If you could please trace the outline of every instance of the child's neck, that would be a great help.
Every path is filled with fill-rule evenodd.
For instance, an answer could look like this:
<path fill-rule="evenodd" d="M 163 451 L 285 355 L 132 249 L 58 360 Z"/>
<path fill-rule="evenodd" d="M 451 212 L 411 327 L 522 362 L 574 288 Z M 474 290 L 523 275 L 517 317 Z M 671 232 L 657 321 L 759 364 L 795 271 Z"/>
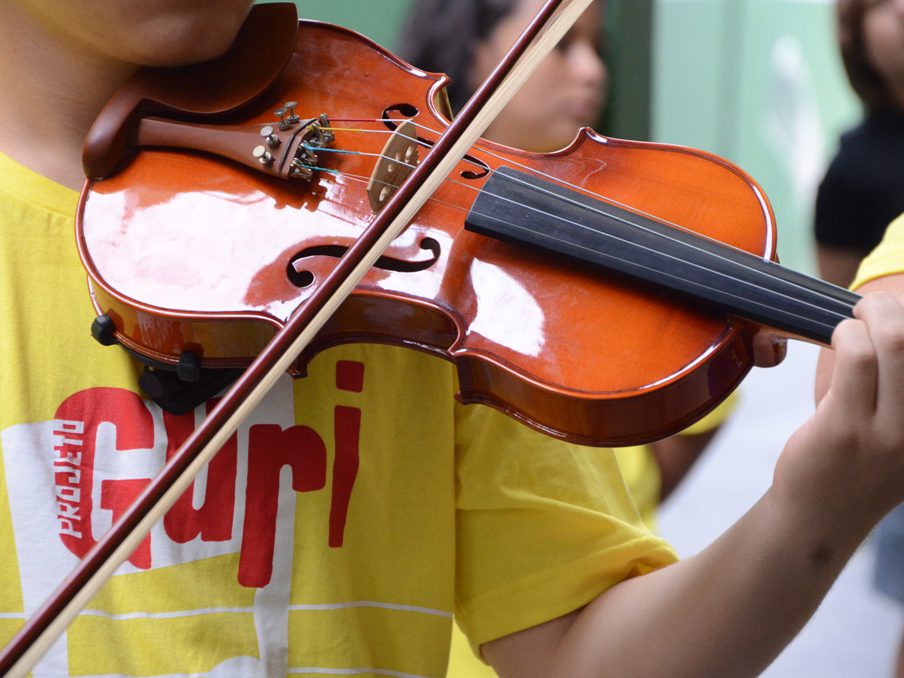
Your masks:
<path fill-rule="evenodd" d="M 81 167 L 81 147 L 88 129 L 103 106 L 134 69 L 129 65 L 85 54 L 74 45 L 61 43 L 15 3 L 0 3 L 0 150 L 24 165 L 66 186 L 79 189 L 85 180 Z"/>

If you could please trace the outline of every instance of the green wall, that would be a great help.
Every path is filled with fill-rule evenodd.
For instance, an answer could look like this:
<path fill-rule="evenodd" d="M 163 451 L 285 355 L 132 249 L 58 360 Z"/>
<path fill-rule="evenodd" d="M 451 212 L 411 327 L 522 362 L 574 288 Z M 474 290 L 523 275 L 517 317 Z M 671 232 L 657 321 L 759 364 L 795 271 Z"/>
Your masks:
<path fill-rule="evenodd" d="M 414 0 L 333 0 L 329 2 L 306 0 L 294 0 L 300 15 L 305 18 L 326 21 L 357 30 L 381 45 L 392 49 L 399 29 L 409 7 Z"/>
<path fill-rule="evenodd" d="M 811 226 L 814 192 L 826 164 L 837 147 L 839 133 L 856 120 L 860 108 L 849 90 L 838 55 L 834 30 L 834 6 L 831 1 L 799 0 L 656 0 L 654 32 L 652 137 L 657 140 L 702 148 L 725 157 L 742 167 L 761 184 L 773 204 L 779 231 L 779 253 L 783 262 L 800 270 L 813 271 Z"/>

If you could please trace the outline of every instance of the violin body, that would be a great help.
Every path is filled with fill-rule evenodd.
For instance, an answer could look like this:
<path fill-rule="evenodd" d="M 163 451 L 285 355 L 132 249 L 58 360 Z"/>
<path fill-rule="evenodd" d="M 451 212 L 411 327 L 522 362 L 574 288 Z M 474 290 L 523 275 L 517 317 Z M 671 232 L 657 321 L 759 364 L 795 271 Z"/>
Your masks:
<path fill-rule="evenodd" d="M 678 432 L 713 408 L 736 387 L 752 365 L 751 339 L 755 327 L 666 290 L 650 288 L 593 267 L 470 232 L 464 226 L 467 212 L 494 169 L 505 165 L 532 170 L 580 190 L 769 260 L 775 258 L 775 220 L 763 191 L 747 174 L 714 155 L 681 147 L 609 139 L 584 129 L 570 147 L 551 154 L 529 153 L 480 141 L 336 313 L 299 360 L 296 374 L 323 348 L 345 342 L 387 342 L 426 351 L 453 362 L 458 369 L 461 401 L 489 404 L 551 435 L 586 444 L 627 446 Z M 143 148 L 117 174 L 85 184 L 77 221 L 77 242 L 88 272 L 95 309 L 113 321 L 116 341 L 154 364 L 175 366 L 187 351 L 200 357 L 203 368 L 246 366 L 312 293 L 374 216 L 366 185 L 388 136 L 405 118 L 415 121 L 419 139 L 432 143 L 447 125 L 442 91 L 446 76 L 420 72 L 358 34 L 326 24 L 303 22 L 287 65 L 264 91 L 247 103 L 204 120 L 259 128 L 275 123 L 274 110 L 293 99 L 302 118 L 330 118 L 336 152 L 322 152 L 311 180 L 284 180 L 194 149 Z"/>

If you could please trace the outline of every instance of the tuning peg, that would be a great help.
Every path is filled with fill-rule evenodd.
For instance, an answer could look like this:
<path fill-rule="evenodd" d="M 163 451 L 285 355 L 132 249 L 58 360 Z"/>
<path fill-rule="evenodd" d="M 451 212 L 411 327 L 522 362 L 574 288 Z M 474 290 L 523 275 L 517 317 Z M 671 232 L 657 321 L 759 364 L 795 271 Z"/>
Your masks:
<path fill-rule="evenodd" d="M 284 105 L 286 112 L 286 120 L 291 124 L 296 124 L 300 121 L 300 117 L 295 113 L 295 107 L 298 105 L 296 101 L 287 101 Z"/>
<path fill-rule="evenodd" d="M 266 146 L 262 145 L 258 145 L 252 150 L 252 155 L 260 164 L 265 166 L 270 165 L 273 161 L 273 155 L 268 151 Z"/>
<path fill-rule="evenodd" d="M 281 143 L 272 126 L 268 125 L 262 128 L 259 135 L 264 138 L 267 145 L 271 148 L 275 148 Z"/>

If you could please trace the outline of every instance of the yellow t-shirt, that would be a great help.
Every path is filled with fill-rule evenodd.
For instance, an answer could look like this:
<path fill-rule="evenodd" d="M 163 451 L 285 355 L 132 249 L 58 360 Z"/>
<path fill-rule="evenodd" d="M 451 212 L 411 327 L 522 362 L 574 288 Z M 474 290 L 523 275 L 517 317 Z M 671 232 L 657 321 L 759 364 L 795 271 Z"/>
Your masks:
<path fill-rule="evenodd" d="M 882 240 L 876 248 L 861 262 L 854 280 L 851 285 L 851 289 L 857 288 L 870 280 L 888 275 L 904 272 L 904 213 L 891 223 L 886 230 Z"/>
<path fill-rule="evenodd" d="M 673 550 L 642 527 L 611 450 L 575 447 L 547 438 L 486 407 L 457 405 L 455 368 L 439 359 L 395 346 L 350 345 L 327 350 L 313 360 L 305 380 L 283 379 L 43 659 L 34 676 L 199 674 L 232 676 L 310 674 L 439 676 L 445 674 L 453 612 L 475 645 L 556 617 L 582 606 L 617 581 L 675 561 Z M 183 416 L 168 415 L 135 391 L 136 366 L 120 347 L 101 347 L 88 334 L 93 312 L 72 236 L 76 195 L 0 155 L 0 338 L 4 359 L 0 388 L 0 644 L 11 637 L 191 430 L 204 407 Z"/>
<path fill-rule="evenodd" d="M 617 462 L 644 524 L 654 531 L 656 530 L 656 514 L 659 503 L 661 479 L 659 466 L 651 447 L 647 445 L 614 448 Z M 446 678 L 493 678 L 497 674 L 478 657 L 457 624 L 453 624 L 449 667 Z M 701 434 L 712 430 L 723 423 L 737 404 L 737 390 L 710 413 L 684 431 L 679 435 L 692 435 Z"/>
<path fill-rule="evenodd" d="M 654 532 L 658 530 L 656 515 L 660 500 L 661 476 L 659 466 L 651 445 L 639 445 L 614 449 L 622 474 L 634 500 L 643 521 Z M 698 435 L 711 431 L 724 423 L 737 404 L 738 395 L 736 390 L 708 414 L 677 435 Z"/>

